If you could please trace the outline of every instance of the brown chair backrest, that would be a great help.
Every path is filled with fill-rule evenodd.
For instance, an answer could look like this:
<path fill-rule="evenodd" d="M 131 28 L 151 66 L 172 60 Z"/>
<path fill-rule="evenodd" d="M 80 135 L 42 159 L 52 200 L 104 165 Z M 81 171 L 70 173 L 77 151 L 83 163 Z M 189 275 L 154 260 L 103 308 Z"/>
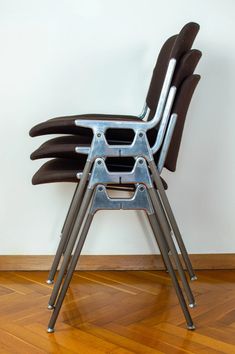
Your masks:
<path fill-rule="evenodd" d="M 175 127 L 169 148 L 165 162 L 164 167 L 173 172 L 176 170 L 177 161 L 181 142 L 185 121 L 190 102 L 193 95 L 195 89 L 200 79 L 200 75 L 190 75 L 183 81 L 178 89 L 175 101 L 172 109 L 172 113 L 177 113 L 177 119 Z"/>
<path fill-rule="evenodd" d="M 173 77 L 171 86 L 176 86 L 174 87 L 178 88 L 184 79 L 193 73 L 200 59 L 202 54 L 199 50 L 193 49 L 194 50 L 190 50 L 184 54 L 178 62 L 175 72 Z M 157 126 L 152 129 L 148 131 L 147 135 L 150 146 L 152 146 L 155 142 L 157 135 L 160 122 Z M 154 157 L 156 162 L 158 161 L 158 157 L 160 153 L 160 151 L 156 153 L 155 157 Z M 178 96 L 178 92 L 176 92 L 176 97 Z"/>
<path fill-rule="evenodd" d="M 154 117 L 158 103 L 163 84 L 167 70 L 169 62 L 173 58 L 177 60 L 177 61 L 190 49 L 199 30 L 199 25 L 193 22 L 190 22 L 183 27 L 178 35 L 172 37 L 167 40 L 161 50 L 158 57 L 152 76 L 146 100 L 147 105 L 150 109 L 150 113 L 148 117 L 148 121 Z"/>

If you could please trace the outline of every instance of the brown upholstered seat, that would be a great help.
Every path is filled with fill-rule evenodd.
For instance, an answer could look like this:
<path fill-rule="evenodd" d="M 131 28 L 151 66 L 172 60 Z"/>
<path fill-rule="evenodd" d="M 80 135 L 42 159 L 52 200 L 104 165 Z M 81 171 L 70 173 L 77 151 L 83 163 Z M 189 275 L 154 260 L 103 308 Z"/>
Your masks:
<path fill-rule="evenodd" d="M 88 136 L 88 139 L 91 139 L 93 134 L 91 130 L 86 128 L 78 127 L 75 124 L 75 120 L 79 119 L 80 120 L 100 120 L 104 121 L 107 120 L 111 121 L 115 120 L 126 121 L 135 121 L 142 122 L 140 118 L 133 116 L 110 115 L 92 114 L 85 115 L 77 115 L 66 117 L 60 117 L 51 119 L 37 125 L 32 128 L 29 133 L 31 137 L 42 135 L 51 134 L 74 134 L 82 136 Z M 129 138 L 128 134 L 126 138 Z"/>
<path fill-rule="evenodd" d="M 61 159 L 53 159 L 45 163 L 37 172 L 33 177 L 32 182 L 33 185 L 48 183 L 61 182 L 70 182 L 79 183 L 79 179 L 77 178 L 77 174 L 82 172 L 85 164 L 85 160 L 81 159 L 77 160 L 73 159 Z M 120 170 L 125 171 L 131 171 L 133 164 L 128 166 L 128 164 L 122 164 L 124 165 L 117 164 L 117 161 L 111 161 L 106 163 L 111 173 L 116 171 L 120 172 Z M 114 186 L 110 186 L 110 188 L 115 187 L 112 189 L 117 189 L 117 186 L 121 189 L 128 190 L 133 190 L 133 185 L 115 185 Z M 165 189 L 167 189 L 167 183 L 162 179 L 163 184 Z"/>

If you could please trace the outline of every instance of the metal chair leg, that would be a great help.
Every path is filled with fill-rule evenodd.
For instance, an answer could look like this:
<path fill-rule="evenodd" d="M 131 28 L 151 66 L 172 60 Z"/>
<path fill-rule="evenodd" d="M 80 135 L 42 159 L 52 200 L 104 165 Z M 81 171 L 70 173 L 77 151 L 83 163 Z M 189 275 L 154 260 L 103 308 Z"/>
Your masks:
<path fill-rule="evenodd" d="M 65 225 L 69 216 L 70 212 L 72 212 L 72 207 L 75 196 L 78 188 L 79 184 L 77 184 L 73 195 L 72 199 L 70 203 L 69 209 L 68 209 L 64 223 L 61 231 L 61 235 L 62 235 L 65 227 Z"/>
<path fill-rule="evenodd" d="M 76 220 L 66 249 L 61 267 L 59 271 L 58 276 L 55 282 L 50 299 L 49 298 L 48 308 L 51 309 L 53 308 L 64 276 L 71 258 L 71 255 L 77 239 L 80 230 L 82 225 L 83 220 L 87 211 L 93 192 L 93 188 L 87 188 L 86 192 L 83 199 L 78 215 Z"/>
<path fill-rule="evenodd" d="M 168 269 L 169 274 L 170 276 L 178 298 L 187 323 L 187 328 L 190 330 L 194 330 L 195 328 L 194 324 L 188 309 L 181 289 L 177 278 L 174 271 L 171 261 L 167 252 L 164 246 L 164 244 L 162 232 L 157 222 L 154 214 L 150 215 L 149 216 L 149 220 L 153 230 L 155 231 L 154 234 L 155 238 L 157 239 L 162 251 L 163 256 Z"/>
<path fill-rule="evenodd" d="M 66 249 L 69 239 L 71 232 L 72 227 L 74 223 L 75 222 L 71 222 L 68 229 L 67 225 L 70 220 L 75 218 L 75 213 L 80 205 L 80 201 L 78 200 L 79 196 L 77 196 L 78 188 L 77 186 L 71 203 L 66 218 L 63 228 L 64 231 L 62 232 L 60 240 L 54 259 L 48 276 L 48 280 L 46 282 L 49 284 L 53 284 L 56 272 L 57 271 L 60 260 Z"/>
<path fill-rule="evenodd" d="M 159 197 L 154 188 L 149 188 L 148 191 L 155 211 L 157 219 L 162 230 L 163 236 L 166 240 L 171 252 L 179 274 L 182 281 L 183 287 L 184 289 L 189 302 L 189 307 L 194 307 L 195 305 L 195 300 L 189 285 L 182 266 L 177 250 L 173 241 L 170 233 L 169 226 L 166 221 L 165 216 L 165 215 L 162 210 L 162 207 L 160 202 Z"/>
<path fill-rule="evenodd" d="M 163 205 L 172 228 L 174 234 L 180 249 L 186 268 L 188 271 L 191 280 L 196 280 L 197 278 L 194 271 L 189 257 L 185 246 L 180 232 L 175 218 L 173 213 L 168 199 L 166 194 L 161 180 L 155 164 L 154 161 L 149 161 L 149 166 L 152 173 L 153 179 L 155 183 L 157 186 Z"/>
<path fill-rule="evenodd" d="M 71 235 L 71 231 L 75 222 L 78 212 L 82 202 L 82 199 L 88 178 L 88 177 L 92 164 L 88 159 L 84 168 L 81 180 L 77 187 L 68 213 L 66 219 L 66 221 L 63 227 L 63 233 L 55 256 L 53 262 L 48 278 L 47 283 L 52 284 L 61 258 L 63 253 L 64 253 L 68 243 Z"/>
<path fill-rule="evenodd" d="M 168 271 L 165 261 L 164 257 L 162 255 L 163 253 L 159 243 L 157 239 L 156 240 L 157 244 L 160 251 L 160 252 L 162 259 L 165 269 L 166 272 L 168 272 Z M 170 250 L 169 252 L 168 247 L 168 246 L 166 242 L 165 238 L 163 238 L 164 247 L 167 251 L 169 255 Z M 158 233 L 156 232 L 158 231 L 153 229 L 154 225 L 151 224 L 150 219 L 149 222 L 153 232 L 153 234 Z M 149 216 L 148 214 L 148 218 L 149 220 Z"/>
<path fill-rule="evenodd" d="M 59 294 L 52 314 L 48 325 L 48 332 L 50 333 L 54 332 L 54 327 L 60 311 L 62 305 L 68 288 L 72 278 L 74 270 L 75 270 L 79 257 L 87 235 L 94 215 L 89 212 L 85 221 L 80 237 L 73 256 L 72 257 L 71 262 L 67 271 L 63 285 L 62 284 L 61 290 Z"/>

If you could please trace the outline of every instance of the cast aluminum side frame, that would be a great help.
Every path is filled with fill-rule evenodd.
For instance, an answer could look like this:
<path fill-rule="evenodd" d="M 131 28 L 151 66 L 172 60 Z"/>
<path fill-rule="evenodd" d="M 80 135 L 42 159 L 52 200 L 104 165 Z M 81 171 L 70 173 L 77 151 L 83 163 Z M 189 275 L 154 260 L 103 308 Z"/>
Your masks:
<path fill-rule="evenodd" d="M 145 132 L 137 130 L 135 138 L 132 144 L 123 146 L 123 145 L 118 146 L 110 145 L 107 143 L 104 133 L 99 133 L 95 134 L 93 140 L 89 153 L 85 167 L 82 174 L 78 173 L 78 178 L 80 178 L 80 182 L 76 190 L 67 219 L 63 228 L 63 236 L 59 245 L 51 270 L 49 274 L 48 283 L 52 283 L 62 254 L 66 247 L 67 241 L 76 217 L 80 208 L 84 191 L 87 183 L 94 159 L 101 157 L 105 158 L 107 156 L 134 156 L 141 156 L 148 162 L 154 181 L 158 188 L 158 192 L 161 198 L 161 201 L 170 225 L 178 243 L 187 269 L 191 279 L 195 279 L 195 275 L 183 241 L 168 200 L 158 172 L 154 161 L 152 152 L 147 139 Z M 166 135 L 169 138 L 164 141 L 164 156 L 160 155 L 162 163 L 167 153 L 171 137 L 177 117 L 176 115 L 172 115 L 169 127 Z M 102 175 L 97 183 L 105 183 Z"/>

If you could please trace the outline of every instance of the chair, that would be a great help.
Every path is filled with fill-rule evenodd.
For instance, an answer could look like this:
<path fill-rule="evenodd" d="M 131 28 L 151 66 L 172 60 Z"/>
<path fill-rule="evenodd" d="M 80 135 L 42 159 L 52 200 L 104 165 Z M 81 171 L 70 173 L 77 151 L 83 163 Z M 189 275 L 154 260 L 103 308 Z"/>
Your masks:
<path fill-rule="evenodd" d="M 90 142 L 93 136 L 91 130 L 80 126 L 74 125 L 74 121 L 77 119 L 82 119 L 119 120 L 137 120 L 146 118 L 150 120 L 154 117 L 159 101 L 161 101 L 158 109 L 162 111 L 166 96 L 166 92 L 162 92 L 162 86 L 168 69 L 170 71 L 169 76 L 173 74 L 177 60 L 190 49 L 199 30 L 199 25 L 192 22 L 185 25 L 180 32 L 178 36 L 176 35 L 169 38 L 164 44 L 160 52 L 154 69 L 144 107 L 139 116 L 122 115 L 94 114 L 77 115 L 68 117 L 59 117 L 48 120 L 33 127 L 30 131 L 30 136 L 32 137 L 49 134 L 73 134 L 80 135 L 83 139 L 80 143 L 85 142 L 84 137 L 88 136 L 88 143 Z M 120 135 L 115 134 L 115 131 L 112 131 L 111 141 L 120 142 Z M 169 69 L 169 57 L 177 59 L 173 61 Z M 127 139 L 123 140 L 130 140 L 129 136 L 127 135 Z M 125 132 L 121 132 L 125 134 L 129 134 Z M 169 77 L 168 84 L 171 78 Z"/>
<path fill-rule="evenodd" d="M 63 262 L 48 305 L 54 309 L 49 326 L 49 332 L 53 330 L 55 323 L 83 244 L 95 211 L 101 208 L 107 209 L 112 205 L 114 209 L 127 208 L 142 209 L 146 210 L 165 263 L 174 285 L 189 328 L 193 330 L 194 326 L 167 251 L 171 251 L 182 281 L 185 292 L 192 307 L 194 306 L 194 299 L 184 274 L 171 234 L 172 228 L 176 237 L 189 270 L 186 251 L 180 234 L 177 236 L 177 226 L 164 190 L 164 186 L 159 174 L 164 165 L 168 168 L 174 170 L 176 164 L 184 120 L 191 97 L 198 81 L 200 76 L 191 75 L 201 55 L 199 51 L 188 51 L 198 30 L 198 25 L 192 23 L 185 26 L 180 33 L 174 40 L 170 39 L 171 47 L 165 69 L 162 73 L 163 83 L 159 87 L 160 93 L 156 94 L 153 83 L 156 79 L 156 70 L 154 71 L 146 101 L 148 108 L 144 109 L 147 122 L 135 117 L 107 117 L 95 115 L 95 117 L 79 116 L 64 118 L 58 118 L 42 123 L 31 130 L 31 135 L 56 133 L 77 134 L 77 136 L 57 138 L 50 141 L 33 153 L 32 158 L 53 157 L 57 153 L 57 158 L 45 164 L 32 179 L 34 184 L 66 180 L 73 181 L 80 179 L 65 226 L 62 239 L 65 243 L 59 250 L 65 250 Z M 106 185 L 123 185 L 135 185 L 135 196 L 130 200 L 111 200 L 106 193 Z M 112 136 L 112 141 L 114 145 L 107 142 L 105 134 L 108 129 L 122 129 L 127 135 L 122 134 L 119 140 L 117 130 Z M 91 201 L 91 205 L 83 229 L 81 230 L 83 218 Z M 108 171 L 105 159 L 109 157 L 115 160 L 107 166 L 112 168 L 113 173 Z M 177 115 L 182 117 L 179 127 L 180 132 L 173 129 L 177 121 Z M 93 141 L 77 142 L 83 130 L 84 137 Z M 81 233 L 76 250 L 70 261 L 80 229 Z M 155 141 L 147 138 L 147 132 L 157 135 Z M 171 140 L 176 143 L 177 151 L 171 150 Z M 134 140 L 130 140 L 129 130 L 134 131 Z M 94 132 L 91 140 L 87 133 L 90 129 Z M 134 156 L 135 160 L 134 167 L 129 163 Z M 63 284 L 62 283 L 66 270 L 68 271 Z M 74 143 L 76 154 L 71 147 Z M 124 159 L 119 163 L 120 157 Z M 145 198 L 140 197 L 145 194 Z"/>

